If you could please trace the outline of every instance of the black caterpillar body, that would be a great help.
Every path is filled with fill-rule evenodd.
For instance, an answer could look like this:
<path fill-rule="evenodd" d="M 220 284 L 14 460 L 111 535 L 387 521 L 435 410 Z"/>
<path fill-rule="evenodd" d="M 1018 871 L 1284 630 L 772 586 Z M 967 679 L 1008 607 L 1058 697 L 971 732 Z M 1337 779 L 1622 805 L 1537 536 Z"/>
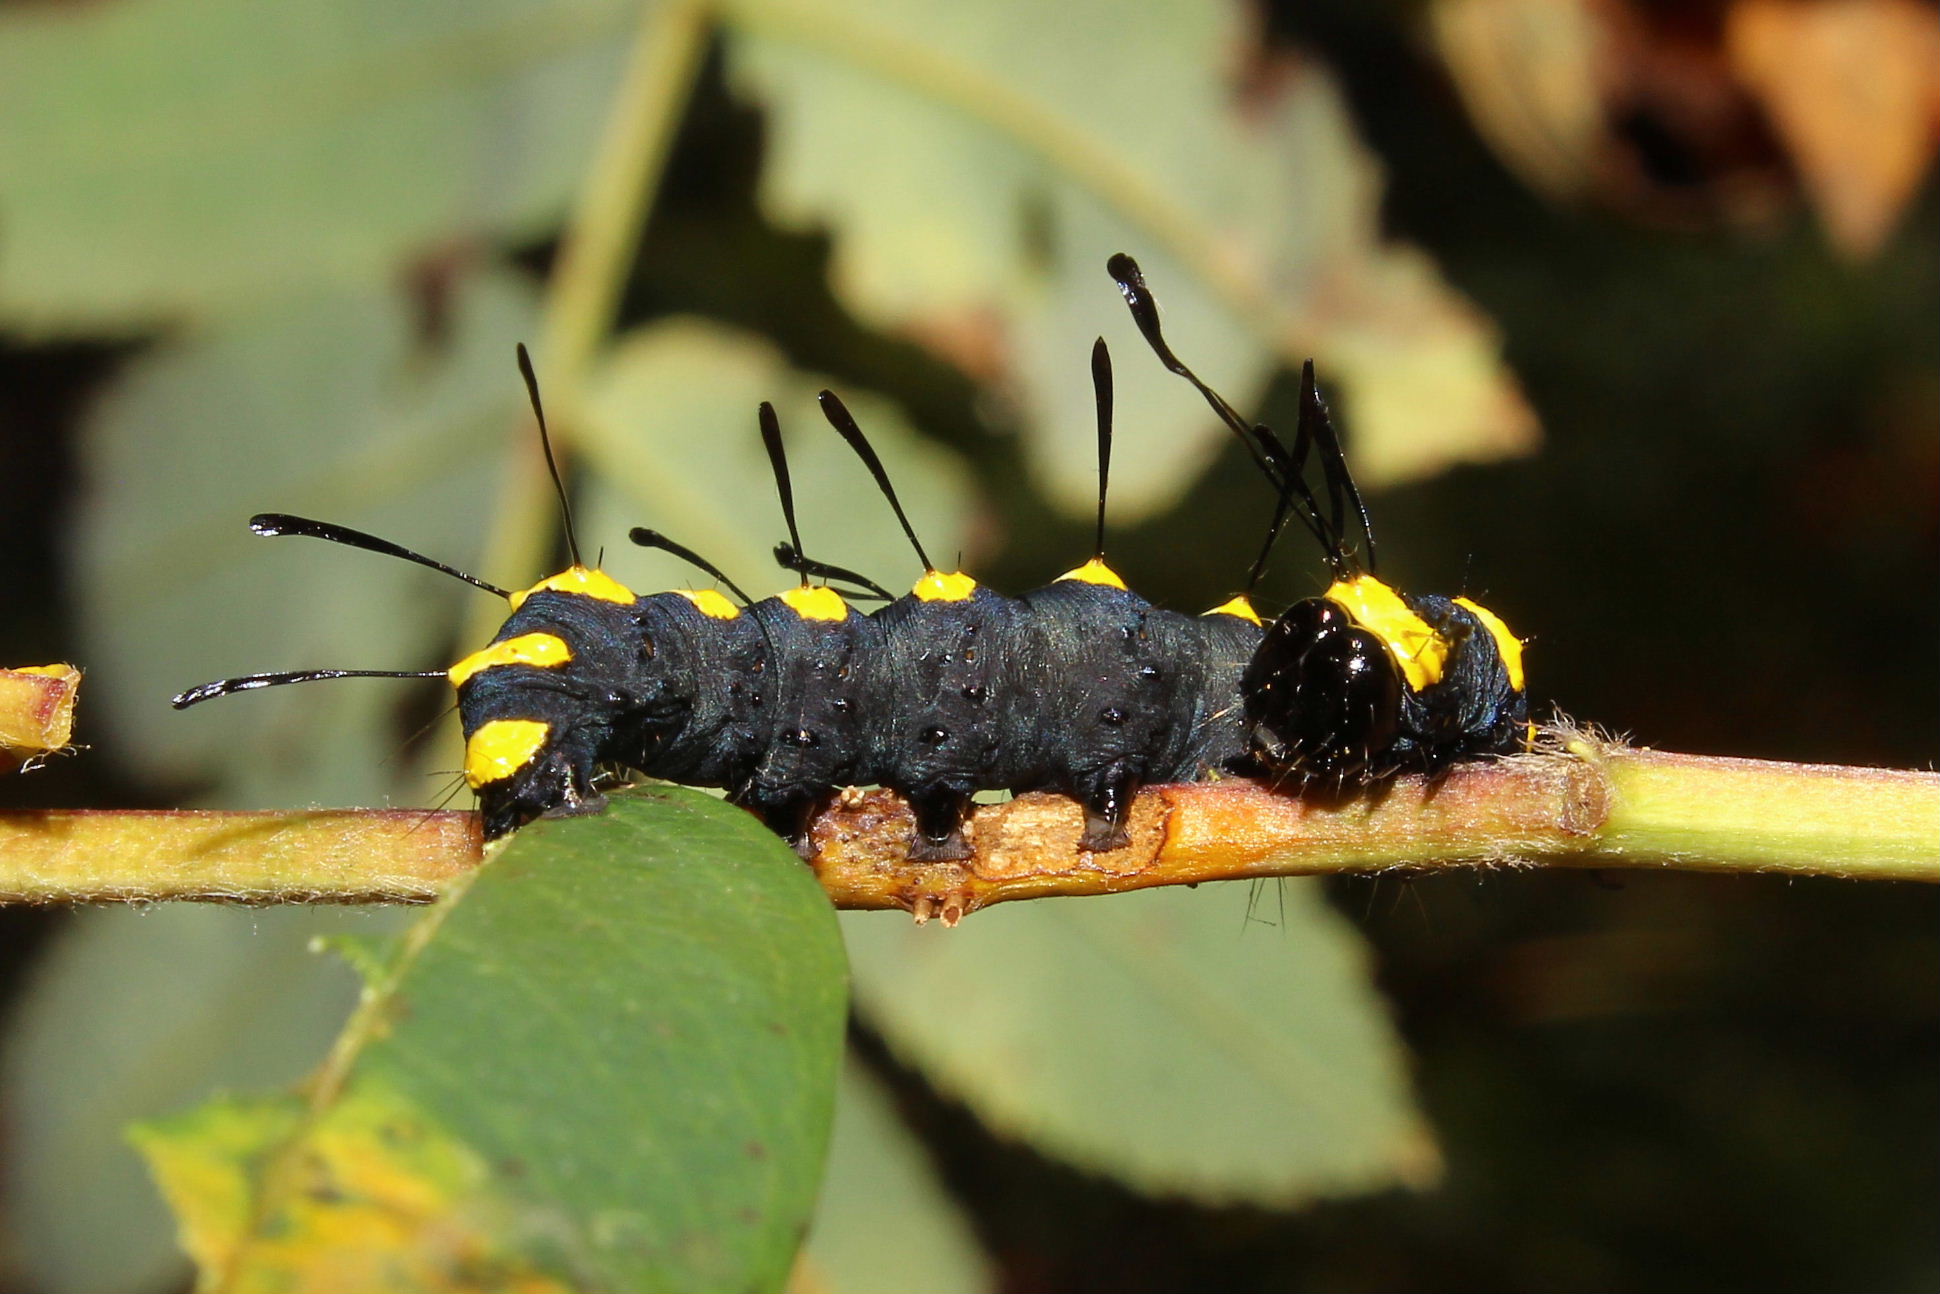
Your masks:
<path fill-rule="evenodd" d="M 1082 851 L 1121 848 L 1131 801 L 1142 785 L 1236 772 L 1344 789 L 1409 769 L 1436 773 L 1456 761 L 1521 749 L 1528 736 L 1519 643 L 1496 616 L 1466 599 L 1401 595 L 1376 579 L 1367 520 L 1308 364 L 1295 445 L 1245 421 L 1171 354 L 1137 264 L 1120 255 L 1109 265 L 1146 339 L 1167 366 L 1192 382 L 1247 445 L 1280 497 L 1273 531 L 1291 514 L 1317 537 L 1336 578 L 1325 595 L 1298 602 L 1268 628 L 1243 594 L 1197 617 L 1156 607 L 1130 591 L 1099 555 L 1042 588 L 1010 598 L 928 563 L 878 461 L 838 400 L 824 392 L 823 410 L 875 474 L 926 568 L 909 593 L 866 615 L 834 588 L 807 580 L 777 596 L 740 605 L 710 588 L 637 595 L 601 571 L 575 564 L 525 591 L 508 592 L 368 534 L 272 513 L 251 521 L 257 533 L 309 535 L 416 560 L 508 598 L 513 612 L 490 644 L 443 672 L 456 690 L 466 744 L 465 779 L 478 796 L 487 838 L 502 836 L 538 816 L 596 809 L 601 769 L 616 765 L 668 781 L 723 788 L 807 854 L 811 817 L 842 786 L 882 784 L 905 796 L 916 818 L 911 857 L 936 861 L 970 856 L 962 827 L 975 792 L 1049 790 L 1073 797 L 1086 809 Z M 180 694 L 178 707 L 235 691 L 336 676 L 428 677 L 423 672 L 316 670 L 225 679 Z M 838 572 L 802 558 L 773 411 L 761 410 L 793 543 L 777 551 L 797 571 Z M 1100 539 L 1110 430 L 1110 367 L 1101 340 L 1092 358 L 1100 412 Z M 1345 534 L 1349 502 L 1368 542 L 1365 570 Z M 718 571 L 649 531 L 635 536 Z M 521 364 L 544 432 L 536 385 L 522 347 Z M 1310 454 L 1322 468 L 1318 493 L 1304 477 Z"/>
<path fill-rule="evenodd" d="M 1198 618 L 1152 607 L 1095 560 L 1045 588 L 1009 599 L 954 573 L 926 572 L 914 592 L 869 615 L 825 587 L 802 586 L 742 609 L 710 590 L 624 596 L 594 571 L 585 574 L 598 593 L 546 587 L 527 595 L 491 645 L 453 669 L 467 742 L 467 778 L 478 793 L 488 836 L 500 835 L 542 813 L 595 804 L 595 772 L 612 763 L 685 784 L 721 787 L 803 848 L 809 819 L 838 786 L 881 784 L 904 794 L 917 817 L 916 857 L 938 859 L 968 856 L 960 827 L 973 793 L 988 789 L 1056 790 L 1087 807 L 1086 849 L 1118 848 L 1132 795 L 1148 782 L 1191 780 L 1245 763 L 1240 677 L 1263 632 L 1237 605 Z"/>

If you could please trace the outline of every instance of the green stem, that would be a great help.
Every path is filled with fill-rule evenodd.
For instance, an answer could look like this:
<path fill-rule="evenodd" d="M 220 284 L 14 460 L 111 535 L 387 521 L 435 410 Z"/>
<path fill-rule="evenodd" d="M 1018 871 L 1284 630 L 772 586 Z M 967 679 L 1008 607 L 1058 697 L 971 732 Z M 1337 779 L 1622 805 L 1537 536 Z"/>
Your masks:
<path fill-rule="evenodd" d="M 701 65 L 712 23 L 712 6 L 699 0 L 667 0 L 647 6 L 612 111 L 565 237 L 549 285 L 539 351 L 554 379 L 576 398 L 593 359 L 611 327 L 623 287 Z"/>
<path fill-rule="evenodd" d="M 1598 758 L 1612 795 L 1608 816 L 1595 841 L 1594 867 L 1614 858 L 1627 867 L 1725 871 L 1755 870 L 1859 878 L 1933 880 L 1940 874 L 1940 803 L 1934 774 L 1863 768 L 1787 764 L 1633 751 L 1616 758 Z"/>
<path fill-rule="evenodd" d="M 1083 813 L 1065 796 L 1031 795 L 978 809 L 970 829 L 973 857 L 960 863 L 913 863 L 906 857 L 913 827 L 905 804 L 886 791 L 845 794 L 815 822 L 816 873 L 839 908 L 900 908 L 952 920 L 989 903 L 1236 879 L 1377 871 L 1504 867 L 1688 870 L 1940 882 L 1940 774 L 1738 760 L 1631 750 L 1573 734 L 1552 752 L 1459 767 L 1435 784 L 1404 777 L 1374 793 L 1334 802 L 1283 794 L 1244 779 L 1147 788 L 1133 807 L 1130 846 L 1107 854 L 1078 853 Z M 481 859 L 475 814 L 347 810 L 303 813 L 49 811 L 0 813 L 0 902 L 97 902 L 208 899 L 259 903 L 422 901 L 443 891 Z"/>
<path fill-rule="evenodd" d="M 548 286 L 535 355 L 556 447 L 566 450 L 580 421 L 586 379 L 613 323 L 627 276 L 633 263 L 712 31 L 712 6 L 699 0 L 663 0 L 645 5 L 623 78 L 565 234 Z M 529 452 L 516 455 L 496 512 L 497 522 L 482 567 L 494 571 L 536 571 L 558 533 L 550 483 L 529 432 L 520 432 Z M 502 609 L 482 610 L 467 640 L 486 641 L 496 629 Z"/>

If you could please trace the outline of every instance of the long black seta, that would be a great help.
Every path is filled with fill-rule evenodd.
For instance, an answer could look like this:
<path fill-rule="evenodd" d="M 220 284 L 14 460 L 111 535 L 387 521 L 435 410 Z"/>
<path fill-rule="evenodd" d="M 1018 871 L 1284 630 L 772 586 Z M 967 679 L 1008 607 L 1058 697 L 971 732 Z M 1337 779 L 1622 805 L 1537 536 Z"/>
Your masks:
<path fill-rule="evenodd" d="M 916 819 L 909 856 L 922 861 L 969 858 L 968 812 L 978 791 L 1049 791 L 1073 797 L 1086 812 L 1081 852 L 1124 848 L 1131 804 L 1141 786 L 1227 775 L 1259 775 L 1293 790 L 1340 794 L 1409 771 L 1438 774 L 1457 762 L 1515 752 L 1530 739 L 1520 643 L 1499 617 L 1468 598 L 1401 594 L 1376 577 L 1372 526 L 1307 362 L 1293 444 L 1242 417 L 1172 353 L 1139 266 L 1121 253 L 1107 263 L 1141 333 L 1165 367 L 1190 382 L 1241 441 L 1273 489 L 1277 507 L 1245 591 L 1198 616 L 1156 607 L 1129 589 L 1103 556 L 1113 414 L 1112 362 L 1101 338 L 1091 352 L 1100 466 L 1096 538 L 1090 558 L 1041 588 L 1008 597 L 930 561 L 872 445 L 833 392 L 818 397 L 824 417 L 857 454 L 894 511 L 923 571 L 902 597 L 803 552 L 779 421 L 768 404 L 758 414 L 790 539 L 775 554 L 800 582 L 775 596 L 753 601 L 703 557 L 652 530 L 635 528 L 632 540 L 688 560 L 726 589 L 690 588 L 640 595 L 582 560 L 529 358 L 517 353 L 563 513 L 572 565 L 526 589 L 509 591 L 362 531 L 279 513 L 251 519 L 255 534 L 308 536 L 412 560 L 507 599 L 512 612 L 491 643 L 443 671 L 310 670 L 223 679 L 177 695 L 178 709 L 230 692 L 336 677 L 444 677 L 455 690 L 466 744 L 464 778 L 477 795 L 487 838 L 501 837 L 539 816 L 594 811 L 613 769 L 728 792 L 809 857 L 813 817 L 841 787 L 882 784 L 906 798 Z M 1269 625 L 1249 597 L 1289 516 L 1316 538 L 1333 581 L 1323 594 L 1296 602 Z"/>

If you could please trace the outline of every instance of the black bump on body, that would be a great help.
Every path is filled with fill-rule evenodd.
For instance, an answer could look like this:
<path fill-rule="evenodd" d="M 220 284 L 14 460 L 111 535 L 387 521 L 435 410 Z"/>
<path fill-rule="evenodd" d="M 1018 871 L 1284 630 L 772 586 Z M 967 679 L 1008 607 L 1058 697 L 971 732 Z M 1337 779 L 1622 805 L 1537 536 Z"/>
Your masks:
<path fill-rule="evenodd" d="M 882 633 L 870 618 L 853 612 L 840 621 L 805 619 L 778 597 L 757 602 L 748 612 L 773 644 L 772 702 L 767 711 L 768 740 L 745 778 L 729 785 L 732 799 L 757 811 L 805 856 L 813 851 L 806 831 L 811 817 L 837 787 L 875 780 L 868 717 L 870 699 L 865 679 L 869 663 L 881 651 Z"/>
<path fill-rule="evenodd" d="M 1191 720 L 1191 702 L 1159 678 L 1156 685 L 1144 673 L 1166 662 L 1171 636 L 1153 622 L 1164 615 L 1135 593 L 1109 586 L 1068 579 L 1025 594 L 1019 600 L 1013 669 L 1005 680 L 1006 772 L 1011 789 L 1056 791 L 1076 798 L 1087 810 L 1080 850 L 1103 852 L 1127 845 L 1126 818 L 1138 788 L 1166 772 L 1158 767 L 1172 729 Z"/>
<path fill-rule="evenodd" d="M 881 630 L 881 649 L 870 662 L 869 690 L 874 711 L 873 753 L 876 778 L 909 800 L 918 825 L 910 856 L 923 861 L 961 860 L 971 855 L 961 829 L 974 791 L 996 789 L 991 776 L 1000 763 L 999 747 L 1004 735 L 1000 714 L 987 701 L 1002 688 L 1005 663 L 1013 643 L 1016 602 L 979 587 L 965 600 L 928 602 L 908 595 L 875 612 L 871 619 Z"/>

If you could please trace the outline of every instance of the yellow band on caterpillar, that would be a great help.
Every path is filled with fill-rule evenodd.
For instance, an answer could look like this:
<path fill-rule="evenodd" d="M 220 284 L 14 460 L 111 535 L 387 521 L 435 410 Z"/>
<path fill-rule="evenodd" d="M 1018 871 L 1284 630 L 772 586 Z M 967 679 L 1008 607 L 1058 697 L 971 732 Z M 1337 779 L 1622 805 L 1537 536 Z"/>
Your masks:
<path fill-rule="evenodd" d="M 467 741 L 464 772 L 468 785 L 474 789 L 509 778 L 530 762 L 543 747 L 550 734 L 550 725 L 540 720 L 501 719 L 489 721 L 478 728 Z"/>
<path fill-rule="evenodd" d="M 978 588 L 976 580 L 961 572 L 946 573 L 930 570 L 911 589 L 912 595 L 925 602 L 957 602 L 969 600 Z"/>
<path fill-rule="evenodd" d="M 1494 638 L 1511 686 L 1518 691 L 1524 690 L 1523 643 L 1509 629 L 1504 621 L 1493 612 L 1466 597 L 1455 597 L 1453 601 L 1469 610 L 1484 626 Z"/>
<path fill-rule="evenodd" d="M 1358 626 L 1376 635 L 1393 653 L 1409 686 L 1419 693 L 1442 679 L 1450 644 L 1407 605 L 1396 591 L 1371 575 L 1360 575 L 1350 580 L 1337 582 L 1327 590 L 1325 597 L 1344 609 Z"/>
<path fill-rule="evenodd" d="M 548 577 L 527 589 L 510 594 L 508 600 L 512 609 L 516 611 L 530 595 L 543 591 L 552 591 L 579 595 L 620 604 L 630 604 L 638 600 L 634 593 L 601 571 L 580 566 L 573 566 L 562 572 Z"/>
<path fill-rule="evenodd" d="M 716 590 L 697 590 L 679 589 L 671 591 L 688 600 L 702 615 L 721 620 L 732 620 L 739 616 L 740 610 L 727 598 Z"/>
<path fill-rule="evenodd" d="M 780 600 L 804 620 L 840 622 L 849 616 L 849 608 L 842 598 L 831 589 L 819 586 L 803 586 L 790 589 L 779 595 Z"/>
<path fill-rule="evenodd" d="M 1204 616 L 1225 615 L 1239 618 L 1258 626 L 1263 626 L 1263 620 L 1248 598 L 1241 594 L 1226 602 L 1203 613 Z"/>
<path fill-rule="evenodd" d="M 572 651 L 565 641 L 553 634 L 535 632 L 494 643 L 460 660 L 447 671 L 447 676 L 453 687 L 459 687 L 482 670 L 500 666 L 516 664 L 547 668 L 563 665 L 572 659 Z"/>
<path fill-rule="evenodd" d="M 1127 586 L 1123 579 L 1099 557 L 1095 557 L 1082 566 L 1066 572 L 1057 577 L 1057 582 L 1071 581 L 1082 582 L 1125 590 Z"/>

